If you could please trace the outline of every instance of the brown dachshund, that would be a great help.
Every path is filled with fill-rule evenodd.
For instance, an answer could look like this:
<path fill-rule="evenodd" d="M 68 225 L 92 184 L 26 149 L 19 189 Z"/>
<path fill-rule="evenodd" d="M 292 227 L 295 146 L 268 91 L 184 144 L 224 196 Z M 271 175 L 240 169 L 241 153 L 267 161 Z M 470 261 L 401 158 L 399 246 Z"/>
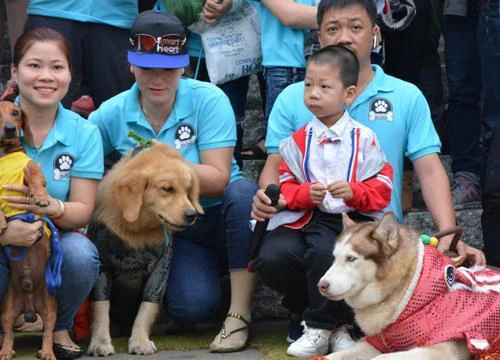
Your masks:
<path fill-rule="evenodd" d="M 11 273 L 9 286 L 1 305 L 1 322 L 4 332 L 4 336 L 0 356 L 0 360 L 9 360 L 13 358 L 14 330 L 14 322 L 18 315 L 24 312 L 24 317 L 27 322 L 34 322 L 37 318 L 36 313 L 40 314 L 44 324 L 42 349 L 40 355 L 42 360 L 56 360 L 53 350 L 53 330 L 55 326 L 57 305 L 55 297 L 49 295 L 45 278 L 45 274 L 50 252 L 50 231 L 43 231 L 43 237 L 25 250 L 24 256 L 19 256 L 19 249 L 14 249 L 9 257 Z M 42 208 L 49 205 L 49 197 L 45 188 L 46 182 L 40 167 L 32 160 L 26 157 L 21 144 L 20 135 L 23 124 L 23 116 L 21 110 L 10 102 L 0 101 L 0 180 L 1 184 L 12 184 L 11 179 L 4 180 L 2 176 L 12 176 L 17 170 L 19 179 L 23 179 L 30 191 L 32 201 Z M 6 218 L 21 212 L 8 206 L 5 200 L 0 198 L 0 233 L 6 230 L 7 224 Z M 2 193 L 3 189 L 0 188 L 0 194 L 7 195 Z"/>

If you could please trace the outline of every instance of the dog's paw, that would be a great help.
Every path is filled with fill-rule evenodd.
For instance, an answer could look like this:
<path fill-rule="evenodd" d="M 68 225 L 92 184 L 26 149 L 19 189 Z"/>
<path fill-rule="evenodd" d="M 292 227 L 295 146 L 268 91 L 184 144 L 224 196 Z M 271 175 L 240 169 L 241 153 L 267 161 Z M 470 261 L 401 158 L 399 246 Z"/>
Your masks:
<path fill-rule="evenodd" d="M 34 201 L 37 206 L 42 207 L 48 207 L 49 205 L 49 200 L 47 196 L 40 197 L 34 196 L 33 196 Z"/>
<path fill-rule="evenodd" d="M 111 339 L 99 339 L 99 340 L 92 338 L 92 339 L 89 346 L 87 350 L 87 354 L 91 356 L 109 356 L 114 354 L 115 350 L 111 342 Z"/>
<path fill-rule="evenodd" d="M 150 355 L 156 352 L 157 350 L 155 343 L 144 336 L 134 336 L 129 339 L 128 346 L 128 351 L 130 354 L 145 355 Z"/>
<path fill-rule="evenodd" d="M 2 351 L 0 353 L 0 360 L 12 360 L 14 356 L 15 352 L 13 351 L 10 352 Z"/>
<path fill-rule="evenodd" d="M 41 350 L 37 355 L 38 358 L 42 360 L 56 360 L 56 357 L 51 348 L 50 351 L 45 351 Z"/>

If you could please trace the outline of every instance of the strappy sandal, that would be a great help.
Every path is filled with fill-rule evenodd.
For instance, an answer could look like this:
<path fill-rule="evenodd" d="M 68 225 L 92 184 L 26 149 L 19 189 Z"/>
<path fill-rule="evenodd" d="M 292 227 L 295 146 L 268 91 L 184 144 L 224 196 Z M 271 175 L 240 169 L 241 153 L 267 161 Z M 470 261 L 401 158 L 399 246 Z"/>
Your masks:
<path fill-rule="evenodd" d="M 222 324 L 222 328 L 220 332 L 220 337 L 221 339 L 218 345 L 222 343 L 222 341 L 228 338 L 235 333 L 242 331 L 247 330 L 250 322 L 237 313 L 229 312 L 226 317 L 232 317 L 242 321 L 245 325 L 239 328 L 230 331 L 226 330 L 224 323 Z M 235 352 L 243 350 L 246 346 L 246 342 L 242 346 L 236 347 L 230 347 L 226 348 L 213 346 L 213 343 L 210 345 L 209 350 L 214 353 L 224 353 Z"/>
<path fill-rule="evenodd" d="M 53 343 L 53 351 L 55 356 L 57 360 L 71 360 L 76 359 L 83 356 L 83 350 L 77 345 L 66 345 L 57 343 Z M 37 354 L 37 358 L 41 358 L 41 349 Z"/>
<path fill-rule="evenodd" d="M 240 154 L 237 156 L 238 160 L 264 160 L 267 158 L 267 154 L 264 147 L 264 150 L 261 146 L 265 146 L 265 138 L 260 138 L 258 142 L 255 144 L 251 146 L 245 148 L 241 150 Z"/>

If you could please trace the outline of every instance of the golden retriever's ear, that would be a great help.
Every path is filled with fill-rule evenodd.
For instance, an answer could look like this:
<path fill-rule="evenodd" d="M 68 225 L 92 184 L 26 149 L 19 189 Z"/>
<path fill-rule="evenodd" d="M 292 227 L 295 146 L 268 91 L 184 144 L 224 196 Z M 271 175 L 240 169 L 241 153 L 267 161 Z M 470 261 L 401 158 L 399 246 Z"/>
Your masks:
<path fill-rule="evenodd" d="M 145 174 L 132 172 L 133 173 L 124 176 L 117 182 L 113 188 L 114 201 L 115 201 L 118 208 L 121 209 L 124 219 L 131 223 L 138 219 L 142 205 L 142 199 L 144 191 L 147 185 L 147 178 Z"/>
<path fill-rule="evenodd" d="M 193 205 L 198 214 L 204 214 L 204 211 L 199 202 L 199 191 L 200 193 L 199 184 L 199 180 L 195 172 L 190 168 L 189 168 L 191 175 L 191 190 L 189 195 L 189 199 Z"/>

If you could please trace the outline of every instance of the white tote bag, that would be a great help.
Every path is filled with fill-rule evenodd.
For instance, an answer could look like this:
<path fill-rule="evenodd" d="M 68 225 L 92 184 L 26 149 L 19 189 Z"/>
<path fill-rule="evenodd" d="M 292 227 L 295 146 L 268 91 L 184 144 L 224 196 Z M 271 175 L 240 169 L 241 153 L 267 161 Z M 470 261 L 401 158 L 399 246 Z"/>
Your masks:
<path fill-rule="evenodd" d="M 205 55 L 206 65 L 211 83 L 220 84 L 260 71 L 262 67 L 262 58 L 259 20 L 256 8 L 254 4 L 247 1 L 243 1 L 241 8 L 237 11 L 225 15 L 216 23 L 207 27 L 200 33 Z"/>

